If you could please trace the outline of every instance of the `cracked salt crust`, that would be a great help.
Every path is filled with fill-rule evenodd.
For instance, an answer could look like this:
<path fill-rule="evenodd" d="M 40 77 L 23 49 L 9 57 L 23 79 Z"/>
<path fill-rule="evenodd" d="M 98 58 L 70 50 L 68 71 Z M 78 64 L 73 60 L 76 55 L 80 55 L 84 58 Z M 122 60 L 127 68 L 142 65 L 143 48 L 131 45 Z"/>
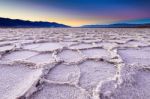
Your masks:
<path fill-rule="evenodd" d="M 27 59 L 33 56 L 39 54 L 37 52 L 25 51 L 16 51 L 5 55 L 2 60 L 4 61 L 8 61 L 6 60 L 10 61 L 23 60 Z"/>
<path fill-rule="evenodd" d="M 0 52 L 9 51 L 9 50 L 13 50 L 14 46 L 12 45 L 6 45 L 8 46 L 4 46 L 0 47 Z"/>
<path fill-rule="evenodd" d="M 150 65 L 150 48 L 141 48 L 137 49 L 129 49 L 119 50 L 119 54 L 121 55 L 123 59 L 126 63 L 127 64 L 136 64 L 140 65 L 138 64 L 143 65 Z"/>
<path fill-rule="evenodd" d="M 75 65 L 67 65 L 61 64 L 59 65 L 54 68 L 47 74 L 47 78 L 45 78 L 52 81 L 63 82 L 74 83 L 75 84 L 76 82 L 77 84 L 80 76 L 80 69 Z"/>
<path fill-rule="evenodd" d="M 90 48 L 92 49 L 82 50 L 81 51 L 85 57 L 92 58 L 109 58 L 110 55 L 109 52 L 108 53 L 105 49 L 99 48 Z"/>
<path fill-rule="evenodd" d="M 114 76 L 116 72 L 116 68 L 112 65 L 108 63 L 102 62 L 91 61 L 87 61 L 79 65 L 79 67 L 81 70 L 81 76 L 79 81 L 79 85 L 84 88 L 90 91 L 93 90 L 94 86 L 95 88 L 96 86 L 100 81 L 110 78 Z"/>
<path fill-rule="evenodd" d="M 36 51 L 54 51 L 54 50 L 62 48 L 62 46 L 60 44 L 56 43 L 40 43 L 42 44 L 37 44 L 33 45 L 35 44 L 25 46 L 24 48 L 26 49 L 30 49 Z"/>
<path fill-rule="evenodd" d="M 150 62 L 150 34 L 149 29 L 116 29 L 101 29 L 97 28 L 93 29 L 87 28 L 55 28 L 47 29 L 43 28 L 39 29 L 23 29 L 0 29 L 0 95 L 1 99 L 68 99 L 148 99 L 150 96 L 150 66 L 149 68 Z"/>
<path fill-rule="evenodd" d="M 40 91 L 35 94 L 30 98 L 28 99 L 90 99 L 88 95 L 89 94 L 85 94 L 87 93 L 74 86 L 67 85 L 63 84 L 65 85 L 50 84 L 45 84 L 44 88 L 42 88 L 44 89 Z"/>
<path fill-rule="evenodd" d="M 52 56 L 52 53 L 42 53 L 44 54 L 39 54 L 31 57 L 27 59 L 27 61 L 37 64 L 51 63 L 55 62 L 55 60 Z"/>
<path fill-rule="evenodd" d="M 35 82 L 38 81 L 39 78 L 42 74 L 42 69 L 37 69 L 33 70 L 28 68 L 24 66 L 12 66 L 0 65 L 0 95 L 1 99 L 16 99 L 16 98 L 21 96 L 22 94 L 26 93 Z"/>

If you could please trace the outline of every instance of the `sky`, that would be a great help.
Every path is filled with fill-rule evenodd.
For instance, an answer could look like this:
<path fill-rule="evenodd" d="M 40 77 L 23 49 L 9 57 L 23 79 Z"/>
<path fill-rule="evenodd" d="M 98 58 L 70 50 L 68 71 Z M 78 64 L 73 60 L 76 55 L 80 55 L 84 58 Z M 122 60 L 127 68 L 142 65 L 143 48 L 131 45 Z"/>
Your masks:
<path fill-rule="evenodd" d="M 72 26 L 78 26 L 90 24 L 109 24 L 117 22 L 122 22 L 141 23 L 145 23 L 149 21 L 150 17 L 150 0 L 0 0 L 0 17 L 10 18 L 15 19 L 19 19 L 35 21 L 43 21 L 56 22 Z"/>

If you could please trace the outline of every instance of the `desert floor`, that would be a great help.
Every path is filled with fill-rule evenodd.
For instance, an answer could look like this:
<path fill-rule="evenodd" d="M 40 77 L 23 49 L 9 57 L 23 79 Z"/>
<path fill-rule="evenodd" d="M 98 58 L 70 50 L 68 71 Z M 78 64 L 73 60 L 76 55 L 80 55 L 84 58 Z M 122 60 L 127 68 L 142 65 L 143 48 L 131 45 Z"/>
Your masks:
<path fill-rule="evenodd" d="M 42 28 L 38 29 L 34 28 L 27 29 L 13 29 L 10 28 L 6 29 L 0 29 L 0 99 L 150 99 L 150 29 L 125 29 L 119 28 L 121 29 L 113 28 L 115 29 L 93 28 Z"/>

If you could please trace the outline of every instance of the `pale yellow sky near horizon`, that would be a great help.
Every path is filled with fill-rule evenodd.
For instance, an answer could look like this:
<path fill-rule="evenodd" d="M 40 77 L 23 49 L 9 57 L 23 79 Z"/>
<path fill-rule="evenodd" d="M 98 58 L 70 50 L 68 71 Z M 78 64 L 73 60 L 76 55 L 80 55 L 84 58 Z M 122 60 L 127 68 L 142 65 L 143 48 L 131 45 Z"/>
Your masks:
<path fill-rule="evenodd" d="M 28 20 L 33 21 L 42 21 L 55 22 L 67 25 L 74 26 L 74 27 L 79 26 L 90 24 L 104 24 L 109 23 L 115 21 L 110 19 L 108 20 L 104 20 L 102 17 L 101 21 L 100 18 L 89 18 L 91 17 L 87 18 L 79 17 L 78 15 L 74 16 L 75 15 L 70 15 L 67 13 L 63 14 L 59 12 L 58 14 L 57 10 L 55 13 L 54 11 L 49 14 L 45 11 L 44 13 L 44 11 L 40 13 L 39 12 L 35 10 L 26 9 L 22 10 L 24 9 L 20 9 L 13 7 L 15 8 L 9 8 L 1 9 L 4 7 L 0 7 L 0 17 L 2 17 L 16 19 Z M 97 21 L 98 19 L 99 21 Z"/>

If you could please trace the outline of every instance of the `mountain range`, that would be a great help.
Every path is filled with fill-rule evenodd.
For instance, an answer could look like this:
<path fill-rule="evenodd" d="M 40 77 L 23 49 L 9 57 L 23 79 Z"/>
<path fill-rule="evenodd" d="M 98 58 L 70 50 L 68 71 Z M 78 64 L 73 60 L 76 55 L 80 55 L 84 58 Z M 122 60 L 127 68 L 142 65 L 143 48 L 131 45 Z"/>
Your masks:
<path fill-rule="evenodd" d="M 4 18 L 0 17 L 0 27 L 4 27 L 5 28 L 9 27 L 20 28 L 41 28 L 56 27 L 62 27 L 62 28 L 66 27 L 70 27 L 70 26 L 62 24 L 61 24 L 54 22 L 50 22 L 36 21 L 32 22 L 34 21 L 29 21 L 17 19 Z"/>
<path fill-rule="evenodd" d="M 150 28 L 150 18 L 144 18 L 142 19 L 133 19 L 129 20 L 119 21 L 115 23 L 104 25 L 99 24 L 91 25 L 85 25 L 80 27 L 91 28 Z"/>
<path fill-rule="evenodd" d="M 135 24 L 123 23 L 113 23 L 115 24 L 101 25 L 88 25 L 80 26 L 83 28 L 150 28 L 150 23 L 139 24 Z"/>
<path fill-rule="evenodd" d="M 70 26 L 54 22 L 50 22 L 36 21 L 28 21 L 19 19 L 15 19 L 5 18 L 0 17 L 0 27 L 5 28 L 50 28 L 52 27 L 56 28 L 58 27 L 63 28 L 72 27 Z M 84 25 L 79 27 L 82 28 L 150 28 L 150 19 L 141 19 L 139 20 L 129 20 L 115 23 L 106 25 L 94 24 L 96 25 Z"/>

